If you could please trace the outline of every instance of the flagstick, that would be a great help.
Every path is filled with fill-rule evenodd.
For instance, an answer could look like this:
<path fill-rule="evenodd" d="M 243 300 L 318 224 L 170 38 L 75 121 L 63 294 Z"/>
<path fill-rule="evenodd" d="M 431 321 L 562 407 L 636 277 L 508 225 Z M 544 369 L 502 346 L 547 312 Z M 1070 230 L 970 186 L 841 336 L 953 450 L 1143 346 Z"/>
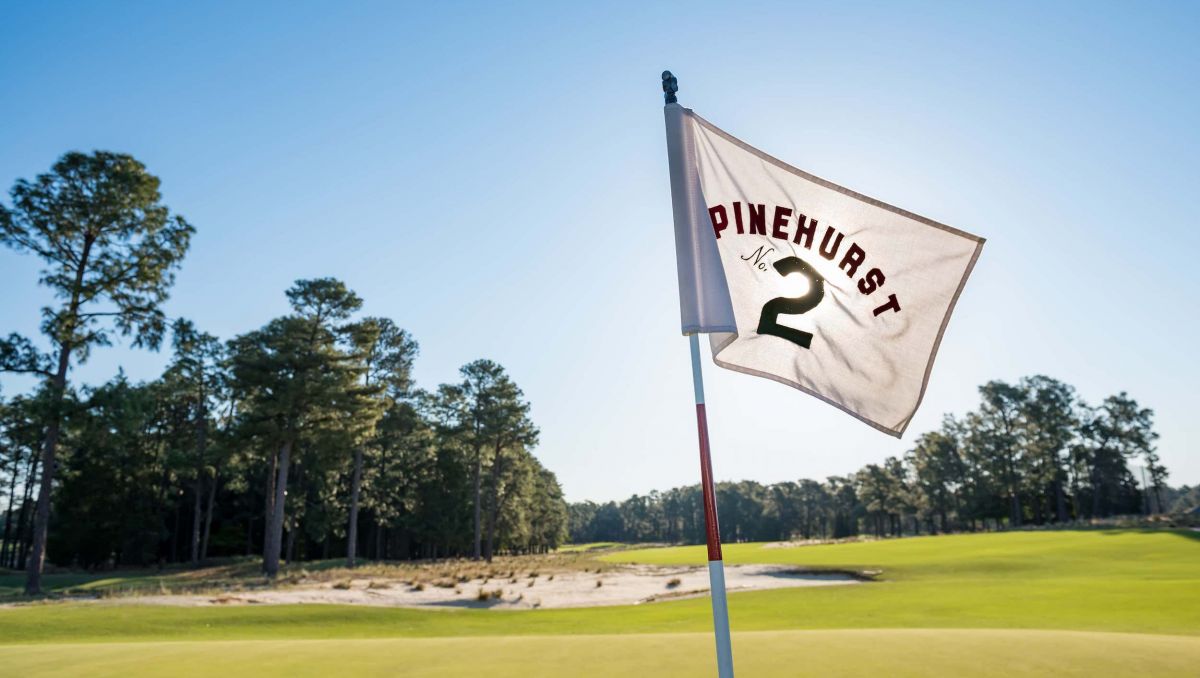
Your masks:
<path fill-rule="evenodd" d="M 706 531 L 711 600 L 715 635 L 719 678 L 732 678 L 734 674 L 723 562 L 712 472 L 698 335 L 692 333 L 689 337 L 698 430 L 703 502 Z"/>
<path fill-rule="evenodd" d="M 703 325 L 699 318 L 684 318 L 684 331 L 689 337 L 700 453 L 702 490 L 707 546 L 710 589 L 719 678 L 734 678 L 725 582 L 711 463 L 699 344 L 697 332 Z M 685 148 L 689 146 L 683 123 L 685 112 L 677 102 L 678 81 L 668 70 L 662 73 L 662 88 L 664 92 L 668 158 L 671 177 L 673 210 L 678 248 L 690 239 L 695 217 L 688 214 L 694 196 L 688 178 L 694 167 Z M 687 278 L 694 273 L 680 264 L 681 311 L 690 303 L 683 297 L 690 293 Z"/>

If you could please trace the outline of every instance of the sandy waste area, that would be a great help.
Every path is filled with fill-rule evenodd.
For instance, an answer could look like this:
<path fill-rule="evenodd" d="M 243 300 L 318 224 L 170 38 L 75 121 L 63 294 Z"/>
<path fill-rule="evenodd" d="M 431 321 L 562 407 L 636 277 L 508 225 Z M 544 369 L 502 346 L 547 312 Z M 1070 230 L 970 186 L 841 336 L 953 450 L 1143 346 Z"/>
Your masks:
<path fill-rule="evenodd" d="M 401 581 L 376 578 L 305 584 L 281 588 L 202 595 L 152 595 L 121 599 L 127 603 L 193 606 L 275 604 L 343 604 L 400 607 L 486 608 L 503 609 L 561 608 L 636 604 L 704 595 L 708 590 L 708 570 L 701 567 L 629 566 L 597 573 L 570 571 L 485 580 L 477 579 L 440 586 L 429 584 L 414 586 Z M 784 566 L 760 565 L 726 566 L 726 584 L 729 591 L 849 585 L 860 584 L 860 579 L 849 574 L 804 572 Z"/>

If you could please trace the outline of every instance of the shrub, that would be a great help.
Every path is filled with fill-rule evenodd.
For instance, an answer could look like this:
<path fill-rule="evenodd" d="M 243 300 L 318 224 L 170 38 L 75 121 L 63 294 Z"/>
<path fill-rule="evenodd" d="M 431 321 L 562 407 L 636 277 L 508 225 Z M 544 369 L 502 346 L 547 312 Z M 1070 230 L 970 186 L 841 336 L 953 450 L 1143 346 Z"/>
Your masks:
<path fill-rule="evenodd" d="M 351 582 L 348 578 L 334 583 L 331 588 L 342 590 L 347 590 L 351 589 Z"/>

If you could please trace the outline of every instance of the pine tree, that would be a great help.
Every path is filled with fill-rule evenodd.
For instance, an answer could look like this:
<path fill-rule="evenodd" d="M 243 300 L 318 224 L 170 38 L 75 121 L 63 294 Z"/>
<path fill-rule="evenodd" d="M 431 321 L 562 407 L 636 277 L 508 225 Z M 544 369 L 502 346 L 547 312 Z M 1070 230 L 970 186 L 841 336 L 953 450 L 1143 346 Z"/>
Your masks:
<path fill-rule="evenodd" d="M 133 337 L 133 346 L 157 348 L 164 334 L 166 322 L 161 307 L 174 280 L 174 271 L 187 250 L 193 228 L 160 202 L 159 180 L 129 155 L 97 151 L 91 154 L 70 152 L 32 182 L 19 179 L 11 190 L 12 208 L 0 207 L 0 242 L 20 252 L 38 255 L 46 264 L 40 283 L 51 288 L 61 305 L 43 309 L 43 332 L 54 348 L 50 357 L 38 355 L 28 339 L 14 335 L 0 343 L 2 368 L 40 374 L 46 381 L 48 410 L 41 462 L 42 469 L 25 590 L 29 594 L 40 593 L 50 519 L 51 494 L 54 480 L 68 374 L 72 361 L 83 363 L 95 347 L 110 345 L 114 334 Z"/>
<path fill-rule="evenodd" d="M 339 346 L 344 321 L 361 306 L 361 299 L 340 282 L 332 279 L 299 280 L 287 293 L 294 314 L 271 321 L 264 328 L 238 338 L 232 343 L 234 376 L 246 398 L 250 419 L 265 428 L 272 445 L 272 470 L 265 489 L 267 500 L 263 570 L 270 579 L 278 574 L 292 460 L 304 436 L 339 418 L 356 403 L 348 394 L 353 394 L 361 375 L 350 358 Z"/>

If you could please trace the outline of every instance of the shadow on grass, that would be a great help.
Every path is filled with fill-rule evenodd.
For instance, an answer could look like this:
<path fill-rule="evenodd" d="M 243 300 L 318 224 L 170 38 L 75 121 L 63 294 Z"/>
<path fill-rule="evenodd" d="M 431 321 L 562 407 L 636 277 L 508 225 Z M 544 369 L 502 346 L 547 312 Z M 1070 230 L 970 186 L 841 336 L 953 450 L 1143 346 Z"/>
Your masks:
<path fill-rule="evenodd" d="M 1195 541 L 1200 541 L 1200 528 L 1193 527 L 1191 528 L 1183 527 L 1185 528 L 1106 528 L 1095 530 L 1102 536 L 1120 536 L 1132 533 L 1147 534 L 1168 534 L 1184 538 Z"/>

